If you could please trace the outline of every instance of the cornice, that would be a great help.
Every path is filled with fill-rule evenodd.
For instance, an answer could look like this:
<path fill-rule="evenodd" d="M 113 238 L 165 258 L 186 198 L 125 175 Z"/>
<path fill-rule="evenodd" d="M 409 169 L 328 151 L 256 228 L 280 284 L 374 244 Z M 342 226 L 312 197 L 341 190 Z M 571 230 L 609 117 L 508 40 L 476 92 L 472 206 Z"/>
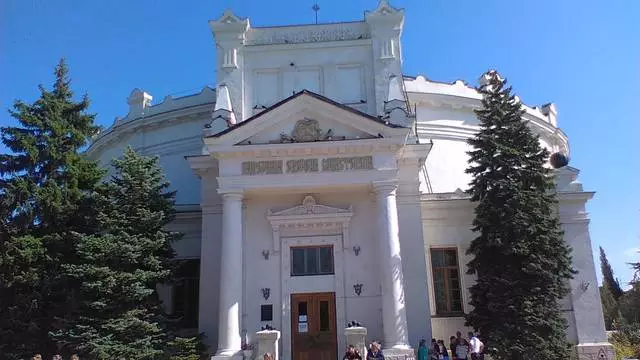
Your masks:
<path fill-rule="evenodd" d="M 96 152 L 103 148 L 121 140 L 128 135 L 143 130 L 148 130 L 177 125 L 187 122 L 204 120 L 209 116 L 212 108 L 213 102 L 207 103 L 180 108 L 175 109 L 153 115 L 145 116 L 116 124 L 102 132 L 97 136 L 87 150 L 87 154 L 91 156 Z"/>
<path fill-rule="evenodd" d="M 263 158 L 286 157 L 342 155 L 340 156 L 368 154 L 383 152 L 396 152 L 403 147 L 402 139 L 394 138 L 383 138 L 377 139 L 348 140 L 337 142 L 315 142 L 303 143 L 271 144 L 223 146 L 209 146 L 208 149 L 216 159 L 246 159 Z"/>
<path fill-rule="evenodd" d="M 595 192 L 565 192 L 559 191 L 557 195 L 558 200 L 562 202 L 586 202 L 594 197 Z"/>
<path fill-rule="evenodd" d="M 323 42 L 297 43 L 285 43 L 273 45 L 253 45 L 244 47 L 242 51 L 248 54 L 266 51 L 283 51 L 295 49 L 295 50 L 324 48 L 347 47 L 372 46 L 372 39 L 357 39 L 355 40 L 327 41 Z"/>

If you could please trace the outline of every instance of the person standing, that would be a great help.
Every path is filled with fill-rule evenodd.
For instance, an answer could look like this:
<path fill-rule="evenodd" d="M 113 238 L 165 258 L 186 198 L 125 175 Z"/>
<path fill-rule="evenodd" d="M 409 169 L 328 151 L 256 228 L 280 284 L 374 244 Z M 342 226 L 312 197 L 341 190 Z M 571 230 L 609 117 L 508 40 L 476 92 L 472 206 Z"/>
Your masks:
<path fill-rule="evenodd" d="M 469 351 L 469 345 L 468 341 L 461 336 L 461 332 L 457 331 L 456 333 L 455 348 L 451 350 L 454 351 L 454 359 L 457 360 L 467 360 Z"/>
<path fill-rule="evenodd" d="M 429 360 L 428 355 L 429 357 L 429 350 L 426 345 L 426 341 L 425 339 L 421 339 L 419 344 L 418 351 L 418 360 Z"/>
<path fill-rule="evenodd" d="M 439 346 L 440 356 L 441 354 L 440 359 L 447 360 L 449 360 L 449 354 L 446 346 L 443 340 L 438 340 L 437 342 Z"/>
<path fill-rule="evenodd" d="M 471 360 L 481 360 L 482 358 L 482 354 L 484 349 L 484 345 L 480 339 L 471 332 L 469 332 L 469 345 L 471 356 Z"/>
<path fill-rule="evenodd" d="M 429 355 L 430 353 L 429 359 L 434 360 L 439 360 L 440 358 L 439 346 L 438 345 L 436 339 L 432 339 L 431 344 L 431 346 L 429 350 Z"/>

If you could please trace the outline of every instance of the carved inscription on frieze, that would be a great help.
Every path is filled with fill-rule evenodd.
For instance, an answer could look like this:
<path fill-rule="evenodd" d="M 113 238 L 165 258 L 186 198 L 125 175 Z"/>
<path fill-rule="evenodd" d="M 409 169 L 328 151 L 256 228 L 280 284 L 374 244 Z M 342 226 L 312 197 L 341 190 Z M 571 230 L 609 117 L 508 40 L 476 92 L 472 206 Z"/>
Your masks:
<path fill-rule="evenodd" d="M 365 156 L 363 157 L 357 157 L 335 158 L 327 158 L 322 160 L 322 171 L 338 172 L 345 171 L 364 170 L 368 170 L 373 169 L 372 156 Z"/>
<path fill-rule="evenodd" d="M 242 163 L 242 175 L 255 175 L 278 174 L 283 174 L 283 164 L 281 160 L 272 160 L 270 161 L 248 161 Z"/>
<path fill-rule="evenodd" d="M 298 159 L 290 160 L 286 161 L 286 173 L 296 173 L 305 172 L 303 173 L 312 172 L 319 172 L 319 163 L 318 159 L 315 158 L 311 159 Z"/>
<path fill-rule="evenodd" d="M 293 159 L 285 161 L 281 160 L 259 161 L 248 161 L 242 163 L 242 175 L 256 175 L 279 174 L 288 173 L 286 174 L 323 172 L 340 172 L 364 170 L 369 170 L 373 169 L 373 163 L 372 156 L 361 156 L 359 157 L 336 157 L 319 159 L 315 158 L 305 159 Z"/>

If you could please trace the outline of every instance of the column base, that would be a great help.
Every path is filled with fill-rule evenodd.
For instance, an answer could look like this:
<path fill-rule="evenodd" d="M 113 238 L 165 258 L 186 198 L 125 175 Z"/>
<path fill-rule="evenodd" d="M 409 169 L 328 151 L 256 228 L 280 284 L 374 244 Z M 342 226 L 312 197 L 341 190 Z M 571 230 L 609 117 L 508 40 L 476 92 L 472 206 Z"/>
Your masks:
<path fill-rule="evenodd" d="M 416 354 L 412 348 L 408 347 L 407 349 L 394 348 L 384 349 L 382 350 L 385 360 L 416 360 Z"/>
<path fill-rule="evenodd" d="M 230 353 L 218 354 L 211 356 L 211 360 L 243 360 L 244 356 L 243 351 L 239 351 L 235 353 Z"/>
<path fill-rule="evenodd" d="M 583 343 L 576 345 L 577 356 L 578 360 L 615 360 L 615 352 L 613 347 L 610 343 L 606 342 L 600 343 Z"/>

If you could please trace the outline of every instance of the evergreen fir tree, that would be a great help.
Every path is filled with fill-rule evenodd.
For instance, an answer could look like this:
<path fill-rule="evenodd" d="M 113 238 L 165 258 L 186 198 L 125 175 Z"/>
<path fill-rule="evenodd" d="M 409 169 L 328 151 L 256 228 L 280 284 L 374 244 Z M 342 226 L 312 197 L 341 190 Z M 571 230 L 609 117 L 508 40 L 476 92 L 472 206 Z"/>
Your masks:
<path fill-rule="evenodd" d="M 603 313 L 606 329 L 612 330 L 615 321 L 619 319 L 619 302 L 624 293 L 619 283 L 618 279 L 614 278 L 613 270 L 609 263 L 603 248 L 599 247 L 600 255 L 600 263 L 603 276 L 603 284 L 600 288 L 600 293 L 603 310 Z"/>
<path fill-rule="evenodd" d="M 55 69 L 55 80 L 52 91 L 40 86 L 40 98 L 31 104 L 16 100 L 10 114 L 19 123 L 15 126 L 7 126 L 0 129 L 2 141 L 10 153 L 0 154 L 0 314 L 0 353 L 7 359 L 32 357 L 34 351 L 50 355 L 56 348 L 48 333 L 57 326 L 55 318 L 64 317 L 72 311 L 75 283 L 61 274 L 61 265 L 75 261 L 73 232 L 90 232 L 93 227 L 91 193 L 103 175 L 97 164 L 86 159 L 80 151 L 99 130 L 94 124 L 94 115 L 87 113 L 89 101 L 86 95 L 79 101 L 74 101 L 66 63 L 62 59 Z"/>
<path fill-rule="evenodd" d="M 614 277 L 614 273 L 609 263 L 604 250 L 602 247 L 599 247 L 600 255 L 600 259 L 601 269 L 603 277 L 603 286 L 607 286 L 615 300 L 618 301 L 624 292 L 621 287 L 617 278 Z"/>
<path fill-rule="evenodd" d="M 522 118 L 524 111 L 503 79 L 493 70 L 484 75 L 485 82 L 478 90 L 483 96 L 482 109 L 475 111 L 480 123 L 480 132 L 468 142 L 474 148 L 470 152 L 470 165 L 466 172 L 473 176 L 469 192 L 476 206 L 473 230 L 477 236 L 471 243 L 467 253 L 474 257 L 468 264 L 468 273 L 477 275 L 477 281 L 470 289 L 472 310 L 466 317 L 467 324 L 480 332 L 489 354 L 496 360 L 522 360 L 526 359 L 553 360 L 569 357 L 569 349 L 565 334 L 566 323 L 561 313 L 559 302 L 568 292 L 568 281 L 573 275 L 570 249 L 564 241 L 556 211 L 555 184 L 550 170 L 544 166 L 549 155 L 546 149 L 541 148 L 538 137 L 534 135 Z"/>
<path fill-rule="evenodd" d="M 612 330 L 614 326 L 619 318 L 619 302 L 615 298 L 608 285 L 604 284 L 599 287 L 601 301 L 605 326 L 606 330 Z"/>
<path fill-rule="evenodd" d="M 92 359 L 125 358 L 129 360 L 148 359 L 163 359 L 169 356 L 170 341 L 174 340 L 171 324 L 159 302 L 156 285 L 171 281 L 173 252 L 170 243 L 179 238 L 179 234 L 168 231 L 164 228 L 174 217 L 174 192 L 168 191 L 169 184 L 165 180 L 156 158 L 141 157 L 128 147 L 122 158 L 112 161 L 115 172 L 111 180 L 98 190 L 98 211 L 99 233 L 86 236 L 78 234 L 77 250 L 80 261 L 65 268 L 67 274 L 81 282 L 81 300 L 77 315 L 59 331 L 55 334 L 57 340 L 70 349 Z"/>

